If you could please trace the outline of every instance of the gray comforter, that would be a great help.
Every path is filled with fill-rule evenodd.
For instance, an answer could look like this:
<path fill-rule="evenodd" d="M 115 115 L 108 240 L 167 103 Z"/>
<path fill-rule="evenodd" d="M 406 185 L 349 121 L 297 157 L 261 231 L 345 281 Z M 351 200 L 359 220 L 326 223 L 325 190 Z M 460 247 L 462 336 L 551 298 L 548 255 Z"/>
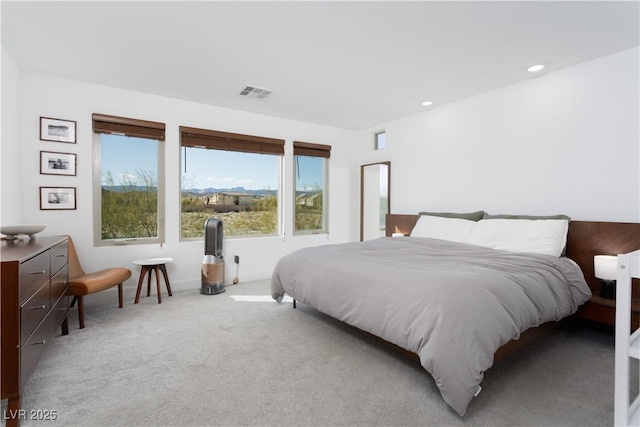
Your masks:
<path fill-rule="evenodd" d="M 271 288 L 273 298 L 280 302 L 285 294 L 322 312 L 418 354 L 422 365 L 433 377 L 446 403 L 462 416 L 479 388 L 485 370 L 492 366 L 495 351 L 510 340 L 519 338 L 520 332 L 548 321 L 559 320 L 576 311 L 578 306 L 590 299 L 591 293 L 578 266 L 572 260 L 544 255 L 514 253 L 436 239 L 397 237 L 362 242 L 304 248 L 284 257 L 278 262 L 272 277 Z"/>

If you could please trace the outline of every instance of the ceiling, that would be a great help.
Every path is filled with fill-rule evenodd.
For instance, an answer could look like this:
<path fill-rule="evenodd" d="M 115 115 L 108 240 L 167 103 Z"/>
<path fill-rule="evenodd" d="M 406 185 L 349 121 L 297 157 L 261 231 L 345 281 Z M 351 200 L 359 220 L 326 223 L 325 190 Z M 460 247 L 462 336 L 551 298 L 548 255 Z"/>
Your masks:
<path fill-rule="evenodd" d="M 354 130 L 365 129 L 537 76 L 527 71 L 527 67 L 539 63 L 546 65 L 543 74 L 640 45 L 639 2 L 594 1 L 544 2 L 499 1 L 395 2 L 160 2 L 144 1 L 114 2 L 2 2 L 2 44 L 22 70 L 235 109 Z M 260 99 L 239 95 L 247 84 L 274 91 L 268 97 Z M 434 102 L 429 108 L 421 105 L 426 99 Z"/>

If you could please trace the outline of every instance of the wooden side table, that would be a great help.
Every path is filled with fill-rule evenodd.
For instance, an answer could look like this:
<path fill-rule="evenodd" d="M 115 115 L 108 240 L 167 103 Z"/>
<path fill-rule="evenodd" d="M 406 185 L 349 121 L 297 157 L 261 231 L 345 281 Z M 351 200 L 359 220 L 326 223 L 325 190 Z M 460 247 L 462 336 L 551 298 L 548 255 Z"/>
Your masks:
<path fill-rule="evenodd" d="M 140 278 L 139 279 L 134 304 L 138 304 L 145 275 L 148 273 L 147 288 L 147 297 L 150 296 L 151 277 L 152 271 L 155 271 L 158 303 L 162 303 L 161 296 L 161 290 L 159 276 L 159 271 L 161 271 L 164 278 L 165 283 L 169 296 L 172 296 L 172 293 L 168 276 L 165 264 L 174 260 L 171 258 L 154 258 L 150 259 L 142 259 L 133 261 L 133 264 L 141 266 Z"/>

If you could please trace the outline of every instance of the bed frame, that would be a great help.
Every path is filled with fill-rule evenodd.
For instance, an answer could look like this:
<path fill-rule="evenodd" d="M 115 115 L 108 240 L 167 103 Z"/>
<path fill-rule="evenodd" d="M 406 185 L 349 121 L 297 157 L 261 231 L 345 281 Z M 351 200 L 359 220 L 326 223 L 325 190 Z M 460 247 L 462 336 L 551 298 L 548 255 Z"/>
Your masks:
<path fill-rule="evenodd" d="M 614 255 L 640 249 L 640 223 L 593 222 L 585 221 L 570 221 L 569 226 L 566 255 L 577 263 L 583 271 L 586 280 L 593 293 L 592 299 L 581 307 L 576 315 L 581 318 L 613 326 L 615 317 L 615 300 L 601 298 L 599 293 L 600 285 L 594 275 L 593 258 L 595 254 Z M 548 322 L 536 328 L 530 329 L 521 334 L 520 339 L 511 341 L 498 349 L 494 357 L 494 363 L 526 345 L 539 337 L 544 335 L 557 326 L 557 322 Z M 404 214 L 387 214 L 386 219 L 386 236 L 391 237 L 393 233 L 410 234 L 420 215 Z M 640 311 L 640 281 L 635 279 L 632 286 L 632 329 L 638 328 Z"/>

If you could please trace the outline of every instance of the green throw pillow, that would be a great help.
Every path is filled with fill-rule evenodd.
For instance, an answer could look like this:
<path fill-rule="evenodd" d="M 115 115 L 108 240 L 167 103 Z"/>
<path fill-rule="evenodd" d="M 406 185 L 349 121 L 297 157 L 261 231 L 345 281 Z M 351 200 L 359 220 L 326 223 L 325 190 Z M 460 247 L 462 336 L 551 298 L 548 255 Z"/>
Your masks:
<path fill-rule="evenodd" d="M 531 215 L 516 215 L 502 214 L 492 215 L 485 212 L 482 219 L 516 219 L 539 220 L 568 220 L 572 219 L 569 216 L 560 214 L 558 215 L 541 216 Z"/>
<path fill-rule="evenodd" d="M 435 216 L 439 217 L 452 218 L 464 219 L 468 220 L 477 221 L 481 220 L 486 213 L 483 211 L 475 211 L 477 212 L 464 213 L 442 212 L 419 212 L 419 215 Z"/>

